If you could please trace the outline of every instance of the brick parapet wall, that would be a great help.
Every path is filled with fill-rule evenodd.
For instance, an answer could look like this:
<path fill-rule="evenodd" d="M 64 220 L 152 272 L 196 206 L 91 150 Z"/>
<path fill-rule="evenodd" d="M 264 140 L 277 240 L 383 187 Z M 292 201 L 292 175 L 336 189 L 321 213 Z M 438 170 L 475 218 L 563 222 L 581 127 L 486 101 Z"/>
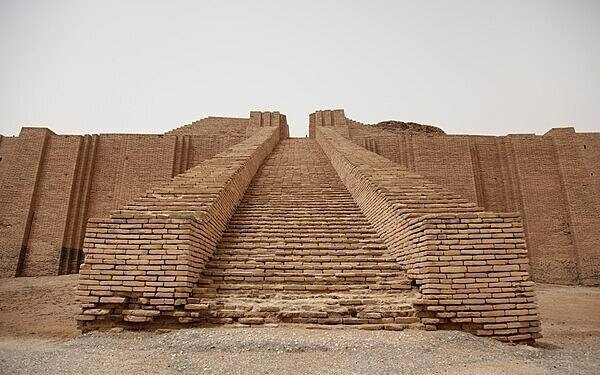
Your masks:
<path fill-rule="evenodd" d="M 316 127 L 329 127 L 333 128 L 344 136 L 348 136 L 348 129 L 347 120 L 344 113 L 344 109 L 338 109 L 334 110 L 320 110 L 310 114 L 309 117 L 309 138 L 316 138 Z"/>
<path fill-rule="evenodd" d="M 250 135 L 254 133 L 257 130 L 262 127 L 269 126 L 278 127 L 280 134 L 280 139 L 285 139 L 289 138 L 289 130 L 287 122 L 287 117 L 283 114 L 276 111 L 270 112 L 251 111 L 250 114 L 249 125 L 247 129 L 247 134 Z"/>
<path fill-rule="evenodd" d="M 356 201 L 383 239 L 392 255 L 405 267 L 408 276 L 414 279 L 423 295 L 420 314 L 423 322 L 431 328 L 456 328 L 504 340 L 517 341 L 531 341 L 539 336 L 539 321 L 533 300 L 533 285 L 529 280 L 527 255 L 522 225 L 518 213 L 488 213 L 459 197 L 378 155 L 368 151 L 346 139 L 330 128 L 316 126 L 314 135 Z"/>
<path fill-rule="evenodd" d="M 503 341 L 530 341 L 541 336 L 541 331 L 534 291 L 534 284 L 529 279 L 529 267 L 522 223 L 517 213 L 478 213 L 432 214 L 409 220 L 404 236 L 404 251 L 398 254 L 398 259 L 406 265 L 408 275 L 416 281 L 423 296 L 417 304 L 422 322 L 432 328 L 459 329 L 483 336 L 490 336 Z"/>
<path fill-rule="evenodd" d="M 109 219 L 93 219 L 89 221 L 84 244 L 85 263 L 81 266 L 78 293 L 82 300 L 82 312 L 78 318 L 83 329 L 114 323 L 137 323 L 176 318 L 177 309 L 183 309 L 204 265 L 211 256 L 229 220 L 252 178 L 265 158 L 279 141 L 279 127 L 263 127 L 247 140 L 212 158 L 185 173 L 174 178 L 171 183 L 149 190 L 146 195 L 113 212 Z"/>

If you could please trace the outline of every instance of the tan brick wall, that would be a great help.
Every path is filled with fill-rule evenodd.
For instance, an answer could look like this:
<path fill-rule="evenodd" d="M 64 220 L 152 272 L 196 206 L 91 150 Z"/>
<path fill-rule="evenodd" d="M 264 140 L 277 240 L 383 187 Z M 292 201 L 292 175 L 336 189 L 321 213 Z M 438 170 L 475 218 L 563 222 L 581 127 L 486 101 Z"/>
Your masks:
<path fill-rule="evenodd" d="M 529 280 L 527 253 L 522 225 L 518 213 L 488 213 L 447 190 L 380 156 L 356 145 L 329 128 L 316 126 L 316 138 L 356 201 L 388 247 L 391 255 L 404 265 L 409 276 L 415 279 L 423 296 L 420 302 L 422 322 L 432 328 L 456 328 L 509 341 L 529 341 L 539 337 L 539 321 L 533 298 L 533 285 Z M 493 311 L 489 316 L 482 313 Z"/>
<path fill-rule="evenodd" d="M 59 136 L 46 129 L 24 128 L 19 137 L 2 137 L 0 144 L 0 208 L 0 255 L 0 277 L 62 274 L 77 272 L 82 256 L 81 249 L 85 224 L 89 217 L 105 217 L 112 210 L 141 194 L 150 186 L 162 183 L 224 150 L 248 138 L 248 119 L 208 118 L 178 129 L 165 135 L 108 134 L 89 136 Z M 281 128 L 287 130 L 286 117 L 282 115 Z"/>
<path fill-rule="evenodd" d="M 35 195 L 40 168 L 44 155 L 47 139 L 51 135 L 47 129 L 23 128 L 19 137 L 3 137 L 0 146 L 0 196 L 0 254 L 0 277 L 12 277 L 21 273 L 23 260 L 27 244 L 33 216 L 32 206 L 35 202 Z"/>
<path fill-rule="evenodd" d="M 516 137 L 508 136 L 503 142 L 510 161 L 507 168 L 512 171 L 510 179 L 512 186 L 511 199 L 507 201 L 516 210 L 522 213 L 527 231 L 527 236 L 530 253 L 532 272 L 536 280 L 543 282 L 553 282 L 569 284 L 574 284 L 578 282 L 578 269 L 570 226 L 567 205 L 565 201 L 556 158 L 552 142 L 544 137 L 526 136 Z"/>
<path fill-rule="evenodd" d="M 88 202 L 96 151 L 99 136 L 95 136 L 86 135 L 81 138 L 77 155 L 77 161 L 71 186 L 68 211 L 63 243 L 60 254 L 58 274 L 66 274 L 76 272 L 83 259 L 83 253 L 81 249 L 87 216 Z"/>
<path fill-rule="evenodd" d="M 21 275 L 26 276 L 53 275 L 58 273 L 60 256 L 64 237 L 66 224 L 71 218 L 67 216 L 70 199 L 70 194 L 77 162 L 78 152 L 82 137 L 78 136 L 62 137 L 50 136 L 47 141 L 45 156 L 42 161 L 36 191 L 35 202 L 32 206 L 33 213 L 30 232 L 24 257 Z"/>
<path fill-rule="evenodd" d="M 578 282 L 587 285 L 600 285 L 600 251 L 598 251 L 600 242 L 600 200 L 593 172 L 594 166 L 586 162 L 587 157 L 582 157 L 582 152 L 587 152 L 587 148 L 582 150 L 579 146 L 576 134 L 572 128 L 553 129 L 546 134 L 552 141 L 556 156 L 558 169 L 562 185 L 563 195 L 568 213 L 568 223 L 575 249 L 575 256 L 578 272 Z"/>
<path fill-rule="evenodd" d="M 406 264 L 409 275 L 415 278 L 423 296 L 420 302 L 422 322 L 440 328 L 460 329 L 484 336 L 489 336 L 505 341 L 528 341 L 540 337 L 540 326 L 533 284 L 529 279 L 527 251 L 521 221 L 517 213 L 461 213 L 428 215 L 407 222 L 406 247 L 398 259 Z"/>
<path fill-rule="evenodd" d="M 82 313 L 79 318 L 83 328 L 93 327 L 110 322 L 150 322 L 164 315 L 175 319 L 185 313 L 183 309 L 205 264 L 211 256 L 230 218 L 251 180 L 263 161 L 279 141 L 279 127 L 261 127 L 253 136 L 176 177 L 171 182 L 149 190 L 145 195 L 112 212 L 110 219 L 90 219 L 84 246 L 86 259 L 80 270 L 79 294 L 82 301 Z"/>
<path fill-rule="evenodd" d="M 180 127 L 165 133 L 167 135 L 189 135 L 212 136 L 232 136 L 234 137 L 240 134 L 245 134 L 247 128 L 249 124 L 249 118 L 243 118 L 217 117 L 211 116 Z"/>
<path fill-rule="evenodd" d="M 557 130 L 542 136 L 530 135 L 512 135 L 499 137 L 407 134 L 400 135 L 369 127 L 351 120 L 347 120 L 350 137 L 354 143 L 379 154 L 467 198 L 488 210 L 503 212 L 519 211 L 523 217 L 525 229 L 527 234 L 532 277 L 538 281 L 568 284 L 600 285 L 600 253 L 592 246 L 599 241 L 592 233 L 600 233 L 600 226 L 594 218 L 600 217 L 599 181 L 596 173 L 592 175 L 599 164 L 598 145 L 599 134 L 578 134 L 571 130 Z M 562 134 L 558 139 L 554 134 Z"/>

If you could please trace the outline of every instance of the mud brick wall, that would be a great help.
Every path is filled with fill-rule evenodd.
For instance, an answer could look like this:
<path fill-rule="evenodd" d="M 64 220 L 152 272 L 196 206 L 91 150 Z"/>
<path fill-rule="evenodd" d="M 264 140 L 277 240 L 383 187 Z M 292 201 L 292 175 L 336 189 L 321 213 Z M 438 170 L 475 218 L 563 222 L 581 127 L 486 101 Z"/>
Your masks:
<path fill-rule="evenodd" d="M 309 138 L 316 138 L 316 126 L 327 127 L 332 127 L 338 131 L 342 132 L 343 134 L 348 135 L 347 131 L 347 120 L 342 109 L 335 110 L 320 110 L 313 113 L 309 115 Z"/>
<path fill-rule="evenodd" d="M 84 243 L 85 261 L 81 268 L 78 293 L 82 299 L 82 312 L 78 317 L 83 329 L 104 324 L 124 322 L 138 323 L 173 318 L 176 309 L 183 309 L 204 265 L 211 256 L 229 220 L 252 178 L 266 157 L 279 141 L 279 127 L 262 127 L 255 135 L 193 168 L 187 172 L 174 178 L 171 182 L 148 191 L 145 196 L 136 199 L 112 213 L 110 219 L 91 219 Z"/>
<path fill-rule="evenodd" d="M 600 285 L 600 254 L 593 245 L 600 240 L 600 225 L 596 219 L 600 217 L 600 183 L 598 177 L 600 162 L 600 135 L 596 133 L 578 134 L 571 128 L 553 129 L 544 135 L 522 134 L 497 137 L 491 136 L 444 135 L 410 133 L 398 134 L 367 126 L 346 118 L 350 139 L 359 146 L 379 154 L 476 203 L 487 210 L 497 212 L 521 212 L 527 237 L 532 276 L 536 281 L 566 284 Z"/>
<path fill-rule="evenodd" d="M 62 247 L 67 222 L 66 218 L 68 214 L 71 188 L 74 182 L 77 161 L 81 138 L 76 136 L 68 137 L 55 137 L 51 136 L 46 140 L 45 155 L 41 163 L 36 188 L 35 200 L 31 207 L 34 213 L 32 218 L 26 250 L 23 255 L 23 261 L 20 276 L 32 276 L 42 274 L 55 274 L 58 268 L 61 252 L 57 250 Z"/>
<path fill-rule="evenodd" d="M 220 117 L 210 116 L 182 126 L 165 133 L 167 135 L 184 135 L 207 136 L 223 135 L 236 136 L 240 134 L 244 134 L 249 124 L 249 118 L 240 118 Z"/>
<path fill-rule="evenodd" d="M 533 282 L 529 280 L 527 251 L 521 221 L 517 213 L 459 213 L 455 214 L 431 214 L 408 221 L 404 236 L 405 245 L 403 250 L 398 252 L 398 259 L 406 265 L 409 276 L 415 279 L 420 288 L 422 299 L 419 303 L 421 321 L 427 325 L 445 329 L 459 329 L 483 336 L 490 336 L 503 341 L 530 341 L 541 336 L 541 331 L 534 291 Z"/>
<path fill-rule="evenodd" d="M 36 185 L 50 132 L 45 129 L 22 128 L 19 138 L 3 137 L 0 141 L 0 182 L 1 186 L 0 193 L 0 277 L 12 277 L 20 275 L 33 217 L 32 207 L 35 203 L 35 197 Z"/>
<path fill-rule="evenodd" d="M 588 157 L 588 147 L 580 148 L 577 137 L 573 129 L 554 129 L 546 134 L 552 141 L 556 155 L 557 164 L 567 211 L 568 223 L 575 249 L 574 257 L 577 264 L 577 271 L 578 282 L 588 285 L 600 284 L 600 193 L 594 173 L 599 164 L 587 163 Z M 593 141 L 597 138 L 589 137 L 590 154 L 600 152 L 593 149 L 599 145 Z"/>
<path fill-rule="evenodd" d="M 247 134 L 251 135 L 257 130 L 262 127 L 267 127 L 271 126 L 279 128 L 280 139 L 287 139 L 289 136 L 289 130 L 286 116 L 276 111 L 272 112 L 268 112 L 250 111 L 250 118 L 248 123 Z"/>
<path fill-rule="evenodd" d="M 489 335 L 502 340 L 529 341 L 539 337 L 539 321 L 533 300 L 533 285 L 529 280 L 527 253 L 523 231 L 518 213 L 486 213 L 473 204 L 378 155 L 356 145 L 329 128 L 315 127 L 316 138 L 358 204 L 386 243 L 391 254 L 406 267 L 407 274 L 416 281 L 424 298 L 419 303 L 424 306 L 421 313 L 422 322 L 432 328 L 458 328 L 483 335 Z M 469 315 L 474 309 L 493 310 L 495 315 Z M 526 313 L 516 306 L 517 300 L 530 307 Z M 502 288 L 492 292 L 491 283 Z M 485 267 L 467 269 L 467 265 Z M 479 286 L 475 276 L 482 280 Z M 513 299 L 514 307 L 507 299 Z"/>
<path fill-rule="evenodd" d="M 105 217 L 114 209 L 141 194 L 149 187 L 162 183 L 226 149 L 248 138 L 247 130 L 249 119 L 208 118 L 183 127 L 166 135 L 114 134 L 75 136 L 57 135 L 45 128 L 23 128 L 19 137 L 0 137 L 0 277 L 52 275 L 77 272 L 83 257 L 82 246 L 86 220 L 91 217 Z M 288 129 L 283 120 L 280 127 Z"/>

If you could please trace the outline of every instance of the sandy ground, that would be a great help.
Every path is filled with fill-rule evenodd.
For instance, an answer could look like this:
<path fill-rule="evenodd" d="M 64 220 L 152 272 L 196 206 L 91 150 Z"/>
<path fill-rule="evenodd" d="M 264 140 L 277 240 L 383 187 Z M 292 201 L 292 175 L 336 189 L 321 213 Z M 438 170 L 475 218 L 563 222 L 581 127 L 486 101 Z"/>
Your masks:
<path fill-rule="evenodd" d="M 539 340 L 536 346 L 510 345 L 460 332 L 430 332 L 409 330 L 404 332 L 366 331 L 355 329 L 316 330 L 293 326 L 281 326 L 273 328 L 204 328 L 179 330 L 160 333 L 134 332 L 78 334 L 73 318 L 77 308 L 74 302 L 75 276 L 0 279 L 0 374 L 22 373 L 73 374 L 155 373 L 166 374 L 197 373 L 220 374 L 443 374 L 600 374 L 600 288 L 537 285 L 544 338 Z"/>

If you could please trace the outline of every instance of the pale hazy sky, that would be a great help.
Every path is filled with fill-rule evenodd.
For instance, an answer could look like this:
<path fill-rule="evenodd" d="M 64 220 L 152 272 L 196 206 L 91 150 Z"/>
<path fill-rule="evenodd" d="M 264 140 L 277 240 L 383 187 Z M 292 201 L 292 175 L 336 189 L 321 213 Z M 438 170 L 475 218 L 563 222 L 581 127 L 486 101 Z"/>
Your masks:
<path fill-rule="evenodd" d="M 316 109 L 345 108 L 347 116 L 364 123 L 392 119 L 437 125 L 449 133 L 489 134 L 534 133 L 542 134 L 552 127 L 573 126 L 579 131 L 600 131 L 600 1 L 354 1 L 98 1 L 0 0 L 0 134 L 16 135 L 21 126 L 46 126 L 60 134 L 125 132 L 138 133 L 160 133 L 209 115 L 248 117 L 249 110 L 277 110 L 288 115 L 292 135 L 303 136 L 307 132 L 308 114 Z"/>

